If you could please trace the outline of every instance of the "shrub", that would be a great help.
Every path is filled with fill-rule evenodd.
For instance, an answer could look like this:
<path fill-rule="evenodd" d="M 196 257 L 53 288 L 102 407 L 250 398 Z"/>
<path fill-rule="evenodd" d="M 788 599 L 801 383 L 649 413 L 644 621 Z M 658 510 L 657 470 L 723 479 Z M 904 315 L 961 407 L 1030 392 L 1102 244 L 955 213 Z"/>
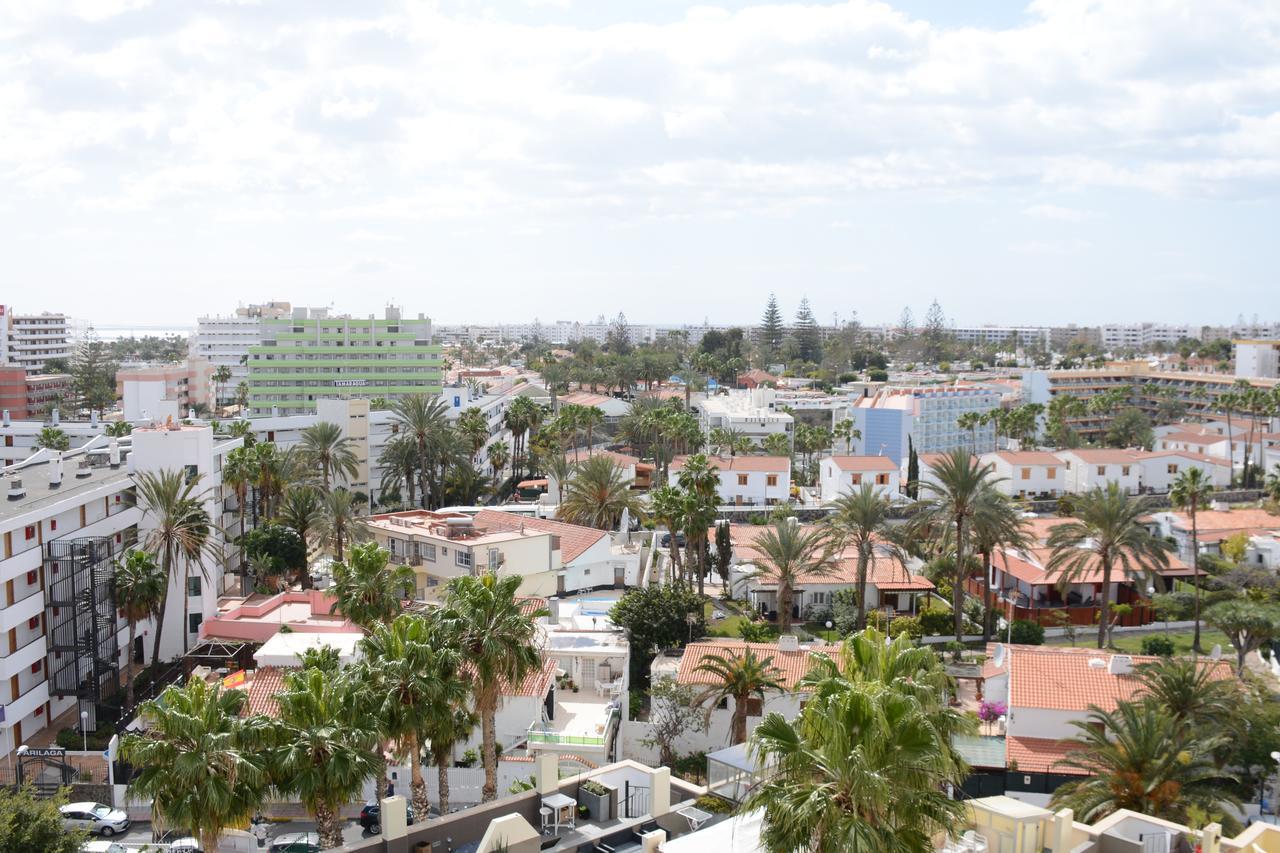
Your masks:
<path fill-rule="evenodd" d="M 885 370 L 877 369 L 872 369 L 867 371 L 868 380 L 872 382 L 888 382 L 888 374 Z"/>
<path fill-rule="evenodd" d="M 458 762 L 458 766 L 461 767 L 468 768 L 476 764 L 479 760 L 479 753 L 474 749 L 467 749 L 464 753 L 462 758 Z"/>
<path fill-rule="evenodd" d="M 705 777 L 706 767 L 706 752 L 696 752 L 677 758 L 671 765 L 672 771 L 678 776 L 687 780 L 698 782 Z"/>
<path fill-rule="evenodd" d="M 954 627 L 952 614 L 940 609 L 932 609 L 918 613 L 917 618 L 923 635 L 932 636 L 942 636 L 952 633 Z"/>
<path fill-rule="evenodd" d="M 890 623 L 889 632 L 890 637 L 897 637 L 905 633 L 914 640 L 918 640 L 923 636 L 923 632 L 920 621 L 917 617 L 907 616 L 895 617 Z"/>
<path fill-rule="evenodd" d="M 1045 636 L 1045 629 L 1039 623 L 1027 620 L 1014 620 L 1010 629 L 1010 641 L 1015 644 L 1028 645 L 1043 645 Z"/>
<path fill-rule="evenodd" d="M 1156 635 L 1143 638 L 1141 645 L 1141 653 L 1145 655 L 1150 655 L 1164 657 L 1172 657 L 1175 650 L 1174 642 L 1168 637 L 1161 635 Z"/>
<path fill-rule="evenodd" d="M 600 783 L 595 780 L 589 779 L 582 782 L 579 787 L 582 790 L 597 796 L 604 796 L 608 794 L 608 790 Z"/>
<path fill-rule="evenodd" d="M 726 814 L 733 811 L 733 806 L 726 800 L 718 796 L 710 794 L 706 794 L 697 798 L 694 803 L 695 807 L 705 812 L 712 814 Z"/>
<path fill-rule="evenodd" d="M 965 648 L 964 643 L 953 640 L 946 643 L 944 647 L 946 651 L 951 652 L 953 661 L 960 662 Z"/>

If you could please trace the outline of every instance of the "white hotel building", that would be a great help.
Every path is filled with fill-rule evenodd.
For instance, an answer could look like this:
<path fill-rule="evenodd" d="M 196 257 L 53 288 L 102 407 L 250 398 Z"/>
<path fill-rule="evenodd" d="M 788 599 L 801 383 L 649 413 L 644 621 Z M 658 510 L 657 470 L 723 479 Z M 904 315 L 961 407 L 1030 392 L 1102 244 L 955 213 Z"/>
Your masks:
<path fill-rule="evenodd" d="M 96 727 L 97 704 L 108 699 L 129 657 L 127 625 L 119 616 L 112 583 L 114 564 L 154 524 L 136 504 L 134 474 L 140 471 L 177 470 L 199 480 L 202 500 L 217 529 L 224 523 L 220 462 L 227 451 L 241 444 L 240 440 L 216 442 L 209 427 L 137 428 L 130 437 L 116 440 L 100 436 L 67 453 L 42 450 L 0 472 L 0 541 L 0 596 L 0 703 L 3 707 L 0 755 L 7 754 L 62 714 L 68 714 L 66 725 L 79 726 L 80 711 L 88 713 L 88 727 Z M 190 563 L 183 578 L 175 574 L 170 586 L 161 645 L 161 659 L 172 659 L 196 641 L 200 624 L 215 614 L 224 576 L 224 559 L 209 558 L 206 565 Z M 156 626 L 148 619 L 137 627 L 134 660 L 149 660 Z M 190 594 L 184 610 L 184 586 Z"/>

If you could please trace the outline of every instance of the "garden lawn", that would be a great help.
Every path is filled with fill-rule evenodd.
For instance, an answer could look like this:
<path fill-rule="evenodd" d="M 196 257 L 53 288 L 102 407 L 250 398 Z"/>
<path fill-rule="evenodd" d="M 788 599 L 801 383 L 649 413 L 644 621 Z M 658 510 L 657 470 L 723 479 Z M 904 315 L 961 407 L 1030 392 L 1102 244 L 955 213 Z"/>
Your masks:
<path fill-rule="evenodd" d="M 1167 635 L 1163 631 L 1141 634 L 1116 634 L 1113 639 L 1114 649 L 1123 653 L 1140 654 L 1143 638 L 1154 636 L 1166 636 L 1173 641 L 1176 655 L 1190 655 L 1193 636 L 1193 632 L 1189 630 L 1170 631 Z M 1212 650 L 1215 645 L 1220 645 L 1225 658 L 1231 659 L 1234 652 L 1225 634 L 1204 626 L 1201 632 L 1201 646 L 1206 654 Z M 1076 637 L 1076 646 L 1090 648 L 1096 644 L 1096 628 L 1088 629 L 1092 626 L 1082 626 Z M 1046 644 L 1067 645 L 1067 639 L 1063 637 L 1056 637 L 1046 640 Z"/>

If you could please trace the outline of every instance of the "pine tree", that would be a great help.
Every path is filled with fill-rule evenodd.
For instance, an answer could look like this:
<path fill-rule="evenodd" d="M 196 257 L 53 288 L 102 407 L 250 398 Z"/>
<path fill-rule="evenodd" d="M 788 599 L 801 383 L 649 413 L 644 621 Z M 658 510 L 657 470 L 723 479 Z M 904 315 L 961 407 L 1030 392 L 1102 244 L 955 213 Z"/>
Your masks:
<path fill-rule="evenodd" d="M 897 335 L 896 348 L 900 355 L 908 353 L 912 347 L 916 331 L 913 314 L 909 306 L 903 308 L 896 330 Z"/>
<path fill-rule="evenodd" d="M 945 315 L 936 299 L 931 304 L 926 314 L 925 321 L 921 336 L 923 345 L 922 358 L 928 363 L 933 364 L 943 360 L 946 354 L 946 345 L 948 334 Z"/>
<path fill-rule="evenodd" d="M 760 349 L 764 368 L 778 360 L 785 332 L 781 313 L 775 295 L 771 292 L 759 331 L 760 339 Z"/>
<path fill-rule="evenodd" d="M 907 476 L 908 481 L 907 488 L 907 496 L 915 500 L 918 496 L 919 460 L 918 455 L 915 450 L 910 436 L 908 436 L 909 446 L 909 452 Z"/>
<path fill-rule="evenodd" d="M 115 390 L 115 377 L 117 366 L 111 361 L 107 345 L 98 339 L 95 329 L 90 326 L 74 351 L 70 365 L 72 380 L 72 391 L 76 407 L 98 411 L 100 416 L 105 409 L 114 405 L 116 399 Z"/>
<path fill-rule="evenodd" d="M 821 362 L 822 356 L 822 347 L 821 334 L 806 297 L 801 300 L 796 315 L 793 333 L 799 357 L 802 361 L 816 364 Z"/>

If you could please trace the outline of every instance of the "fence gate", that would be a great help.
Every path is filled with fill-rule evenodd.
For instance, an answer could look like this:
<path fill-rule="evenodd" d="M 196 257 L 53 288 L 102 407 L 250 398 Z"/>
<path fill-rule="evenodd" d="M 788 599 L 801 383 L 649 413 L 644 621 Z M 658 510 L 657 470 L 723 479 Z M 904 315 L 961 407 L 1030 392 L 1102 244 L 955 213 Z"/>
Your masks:
<path fill-rule="evenodd" d="M 37 797 L 47 798 L 54 796 L 60 788 L 69 785 L 76 779 L 76 769 L 65 761 L 65 749 L 58 747 L 36 748 L 20 747 L 17 756 L 16 776 L 18 785 L 30 784 Z"/>
<path fill-rule="evenodd" d="M 650 806 L 650 787 L 634 785 L 628 781 L 624 781 L 622 809 L 624 818 L 636 818 L 648 813 Z"/>

